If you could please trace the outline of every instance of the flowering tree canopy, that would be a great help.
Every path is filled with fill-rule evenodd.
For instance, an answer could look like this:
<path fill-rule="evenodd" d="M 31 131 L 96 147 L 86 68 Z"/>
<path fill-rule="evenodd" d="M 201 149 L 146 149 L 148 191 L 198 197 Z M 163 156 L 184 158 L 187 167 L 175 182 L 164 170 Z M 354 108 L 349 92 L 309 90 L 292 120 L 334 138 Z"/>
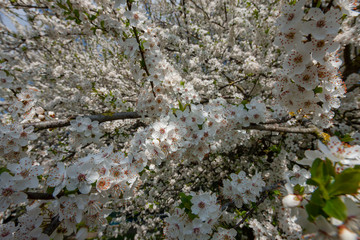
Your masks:
<path fill-rule="evenodd" d="M 0 156 L 0 239 L 7 239 L 240 239 L 359 239 L 360 233 L 360 9 L 356 1 L 346 0 L 123 0 L 0 0 L 0 89 L 1 93 Z"/>

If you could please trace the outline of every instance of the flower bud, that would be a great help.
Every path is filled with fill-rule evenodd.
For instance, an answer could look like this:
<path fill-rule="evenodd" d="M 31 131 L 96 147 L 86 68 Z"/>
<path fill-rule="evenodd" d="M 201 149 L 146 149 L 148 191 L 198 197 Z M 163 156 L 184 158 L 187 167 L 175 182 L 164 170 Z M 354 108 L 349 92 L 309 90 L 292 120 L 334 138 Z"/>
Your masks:
<path fill-rule="evenodd" d="M 300 206 L 302 198 L 303 197 L 296 195 L 292 194 L 288 194 L 290 195 L 285 196 L 282 200 L 283 205 L 286 207 L 293 207 Z"/>
<path fill-rule="evenodd" d="M 339 238 L 342 240 L 354 240 L 358 239 L 357 236 L 357 234 L 351 231 L 343 225 L 338 228 L 339 230 L 338 235 L 339 233 Z"/>

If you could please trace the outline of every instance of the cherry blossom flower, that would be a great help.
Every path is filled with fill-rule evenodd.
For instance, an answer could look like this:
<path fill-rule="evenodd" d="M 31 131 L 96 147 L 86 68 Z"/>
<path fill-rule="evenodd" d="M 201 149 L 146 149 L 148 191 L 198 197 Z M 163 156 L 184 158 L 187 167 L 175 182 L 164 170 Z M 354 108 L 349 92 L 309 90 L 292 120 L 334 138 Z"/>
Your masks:
<path fill-rule="evenodd" d="M 191 202 L 193 204 L 191 208 L 192 212 L 193 213 L 199 216 L 201 220 L 205 221 L 208 217 L 210 215 L 219 210 L 219 208 L 216 204 L 217 199 L 215 194 L 211 194 L 206 192 L 207 193 L 198 193 L 200 194 L 191 193 L 192 197 Z"/>
<path fill-rule="evenodd" d="M 302 44 L 301 43 L 301 39 L 302 41 L 303 36 L 298 30 L 294 28 L 291 28 L 287 30 L 279 33 L 279 34 L 275 39 L 273 44 L 279 47 L 282 47 L 286 49 L 294 49 L 296 45 Z"/>
<path fill-rule="evenodd" d="M 43 167 L 42 167 L 38 165 L 34 165 L 33 161 L 29 158 L 28 157 L 20 159 L 20 164 L 10 164 L 7 166 L 10 171 L 14 174 L 14 179 L 16 182 L 17 187 L 22 190 L 28 188 L 37 188 L 39 184 L 39 181 L 37 177 L 43 173 Z"/>
<path fill-rule="evenodd" d="M 103 176 L 98 179 L 96 184 L 96 188 L 99 192 L 108 190 L 111 186 L 112 180 L 114 180 L 110 177 L 106 176 Z"/>
<path fill-rule="evenodd" d="M 4 71 L 0 71 L 0 87 L 3 88 L 11 88 L 13 85 L 13 77 L 7 75 Z"/>
<path fill-rule="evenodd" d="M 318 80 L 317 69 L 314 65 L 310 65 L 308 66 L 307 66 L 304 72 L 300 74 L 297 74 L 292 77 L 295 83 L 299 85 L 307 90 L 311 90 L 318 86 L 320 82 Z"/>
<path fill-rule="evenodd" d="M 301 22 L 303 15 L 304 15 L 302 7 L 304 6 L 305 2 L 305 0 L 299 0 L 295 5 L 291 6 L 287 4 L 283 6 L 281 16 L 278 18 L 276 23 L 279 27 L 282 32 L 288 31 L 291 28 L 297 28 L 298 26 Z"/>
<path fill-rule="evenodd" d="M 1 224 L 0 227 L 0 235 L 1 239 L 6 240 L 10 240 L 14 239 L 14 234 L 18 229 L 19 227 L 14 225 L 16 224 L 12 221 L 11 221 L 5 224 Z"/>
<path fill-rule="evenodd" d="M 332 8 L 327 12 L 325 14 L 318 8 L 310 8 L 310 9 L 307 15 L 311 20 L 303 25 L 302 30 L 305 34 L 312 34 L 312 35 L 315 39 L 320 40 L 324 39 L 328 35 L 333 35 L 337 34 L 340 28 L 340 24 L 338 22 L 341 16 L 342 16 L 340 10 L 333 8 Z"/>
<path fill-rule="evenodd" d="M 198 218 L 197 218 L 192 221 L 192 222 L 187 224 L 185 227 L 184 232 L 187 235 L 191 235 L 189 236 L 185 236 L 186 239 L 208 239 L 211 237 L 208 235 L 211 231 L 211 227 L 208 223 L 204 222 Z"/>
<path fill-rule="evenodd" d="M 80 209 L 80 206 L 82 206 L 82 202 L 80 198 L 79 200 L 75 195 L 71 195 L 67 196 L 62 196 L 59 200 L 60 206 L 59 217 L 60 215 L 60 220 L 67 219 L 69 219 L 68 220 L 73 218 L 78 223 L 80 223 L 83 217 L 83 209 Z"/>
<path fill-rule="evenodd" d="M 342 13 L 352 17 L 355 17 L 359 15 L 360 13 L 360 12 L 356 10 L 359 4 L 357 0 L 336 0 L 336 3 L 340 6 Z"/>
<path fill-rule="evenodd" d="M 234 229 L 233 228 L 229 229 L 225 229 L 221 227 L 218 227 L 217 231 L 218 232 L 213 235 L 212 240 L 234 240 L 236 239 L 237 231 Z"/>
<path fill-rule="evenodd" d="M 321 64 L 325 64 L 325 62 L 324 58 L 327 53 L 332 53 L 338 50 L 340 46 L 340 44 L 339 43 L 334 41 L 332 36 L 331 35 L 327 35 L 324 39 L 319 40 L 315 38 L 311 38 L 311 42 L 306 43 L 305 45 L 310 51 L 313 59 L 320 63 Z"/>
<path fill-rule="evenodd" d="M 0 212 L 4 211 L 8 208 L 10 204 L 18 204 L 22 203 L 27 202 L 27 196 L 24 192 L 18 191 L 23 189 L 19 188 L 16 184 L 13 177 L 7 172 L 3 172 L 0 176 L 0 189 L 1 193 L 0 198 Z"/>
<path fill-rule="evenodd" d="M 306 68 L 307 65 L 311 60 L 309 52 L 309 49 L 302 45 L 300 45 L 295 49 L 297 50 L 292 50 L 287 56 L 284 62 L 283 68 L 285 69 L 290 76 L 294 76 L 295 74 L 299 74 L 303 73 Z"/>
<path fill-rule="evenodd" d="M 133 5 L 131 9 L 131 11 L 126 11 L 124 14 L 125 17 L 130 21 L 130 25 L 134 27 L 136 27 L 144 20 L 144 16 L 143 15 L 135 5 Z"/>
<path fill-rule="evenodd" d="M 338 138 L 334 136 L 335 137 L 331 137 L 327 145 L 324 144 L 320 141 L 318 141 L 318 146 L 320 150 L 324 155 L 326 157 L 335 162 L 339 162 L 342 164 L 349 165 L 353 165 L 360 164 L 360 146 L 349 146 L 341 142 Z"/>
<path fill-rule="evenodd" d="M 60 162 L 58 162 L 56 167 L 53 168 L 49 170 L 47 181 L 47 185 L 51 187 L 55 187 L 53 194 L 53 196 L 57 196 L 60 191 L 65 187 L 66 183 L 66 172 L 64 163 Z"/>
<path fill-rule="evenodd" d="M 95 182 L 99 177 L 99 176 L 98 172 L 94 171 L 93 166 L 90 164 L 74 164 L 67 168 L 67 173 L 68 179 L 66 184 L 66 188 L 70 191 L 74 191 L 77 187 L 81 193 L 86 194 L 90 192 L 91 188 L 91 184 Z"/>

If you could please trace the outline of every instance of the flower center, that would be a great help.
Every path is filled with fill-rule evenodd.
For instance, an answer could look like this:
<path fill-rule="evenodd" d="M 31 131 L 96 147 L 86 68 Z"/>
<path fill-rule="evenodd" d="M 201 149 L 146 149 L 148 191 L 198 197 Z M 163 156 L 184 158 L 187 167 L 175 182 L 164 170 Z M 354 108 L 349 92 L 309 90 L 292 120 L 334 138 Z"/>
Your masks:
<path fill-rule="evenodd" d="M 290 21 L 294 19 L 295 15 L 294 13 L 290 13 L 289 15 L 288 13 L 288 17 L 287 20 Z"/>
<path fill-rule="evenodd" d="M 322 20 L 317 21 L 316 25 L 318 28 L 322 28 L 325 27 L 325 22 L 322 18 Z"/>
<path fill-rule="evenodd" d="M 295 32 L 291 32 L 285 35 L 286 40 L 287 39 L 294 39 L 295 37 Z"/>
<path fill-rule="evenodd" d="M 86 175 L 84 174 L 80 174 L 78 177 L 78 181 L 81 182 L 86 180 Z"/>
<path fill-rule="evenodd" d="M 8 197 L 6 196 L 11 196 L 12 195 L 14 191 L 10 188 L 5 188 L 7 189 L 3 189 L 2 194 L 3 196 Z"/>
<path fill-rule="evenodd" d="M 294 58 L 294 62 L 298 64 L 303 62 L 303 56 L 301 55 L 299 55 Z"/>
<path fill-rule="evenodd" d="M 316 48 L 321 48 L 325 46 L 325 41 L 323 40 L 319 41 L 318 41 L 316 45 L 318 47 Z"/>

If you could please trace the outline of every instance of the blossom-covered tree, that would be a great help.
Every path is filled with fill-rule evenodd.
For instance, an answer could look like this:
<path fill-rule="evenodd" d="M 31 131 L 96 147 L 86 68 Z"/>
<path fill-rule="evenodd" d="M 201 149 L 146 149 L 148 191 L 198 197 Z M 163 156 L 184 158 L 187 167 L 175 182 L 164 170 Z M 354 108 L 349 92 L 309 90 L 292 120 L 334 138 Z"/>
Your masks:
<path fill-rule="evenodd" d="M 360 99 L 359 4 L 350 0 L 239 0 L 80 0 L 0 0 L 0 89 L 2 98 L 0 102 L 1 119 L 0 132 L 0 239 L 85 239 L 89 238 L 110 239 L 358 239 L 360 235 Z"/>

